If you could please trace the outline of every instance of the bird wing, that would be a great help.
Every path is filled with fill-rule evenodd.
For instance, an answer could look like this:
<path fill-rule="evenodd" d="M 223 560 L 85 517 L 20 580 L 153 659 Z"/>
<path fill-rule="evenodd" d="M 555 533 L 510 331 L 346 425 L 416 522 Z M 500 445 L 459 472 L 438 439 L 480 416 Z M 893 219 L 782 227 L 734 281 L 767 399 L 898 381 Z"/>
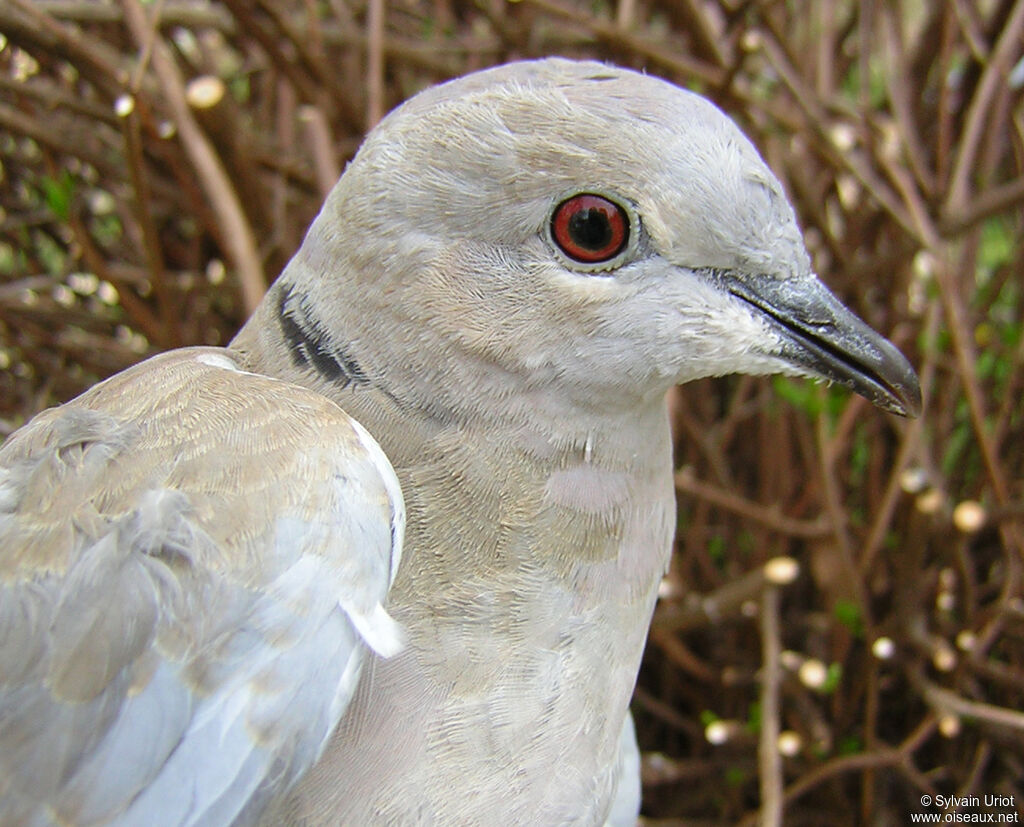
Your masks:
<path fill-rule="evenodd" d="M 158 356 L 96 386 L 74 401 L 39 415 L 0 447 L 0 824 L 246 824 L 312 765 L 348 705 L 369 649 L 385 657 L 401 649 L 401 629 L 382 607 L 400 557 L 405 513 L 398 481 L 378 444 L 334 403 L 298 386 L 241 370 L 225 349 L 191 348 Z"/>
<path fill-rule="evenodd" d="M 620 735 L 616 767 L 617 782 L 616 791 L 611 803 L 604 827 L 634 827 L 638 822 L 642 796 L 641 759 L 633 718 L 631 712 L 627 712 Z"/>

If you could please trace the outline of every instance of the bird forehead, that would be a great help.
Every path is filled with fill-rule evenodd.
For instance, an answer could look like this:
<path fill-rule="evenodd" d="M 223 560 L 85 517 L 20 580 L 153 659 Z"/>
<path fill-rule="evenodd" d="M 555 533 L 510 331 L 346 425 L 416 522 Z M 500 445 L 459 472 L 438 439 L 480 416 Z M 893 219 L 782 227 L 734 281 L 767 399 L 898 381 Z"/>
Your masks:
<path fill-rule="evenodd" d="M 748 142 L 733 123 L 709 101 L 660 79 L 616 67 L 551 59 L 512 64 L 460 78 L 422 92 L 397 109 L 382 125 L 382 131 L 400 133 L 404 139 L 414 142 L 417 135 L 433 140 L 448 138 L 463 152 L 473 143 L 502 150 L 492 157 L 496 164 L 530 154 L 543 155 L 546 161 L 572 166 L 582 157 L 592 157 L 614 169 L 633 159 L 650 160 L 650 149 L 684 158 L 698 154 L 703 168 L 725 148 L 731 152 L 719 160 L 760 163 L 755 151 L 735 153 Z"/>
<path fill-rule="evenodd" d="M 503 187 L 514 183 L 517 197 L 530 187 L 547 189 L 570 188 L 577 184 L 612 189 L 637 202 L 649 193 L 658 200 L 698 205 L 717 199 L 727 202 L 764 198 L 763 190 L 775 188 L 775 180 L 743 133 L 714 105 L 698 95 L 651 76 L 598 63 L 549 59 L 511 64 L 472 74 L 424 91 L 399 108 L 382 123 L 376 138 L 413 157 L 427 156 L 435 168 L 445 167 L 444 180 L 466 178 Z"/>
<path fill-rule="evenodd" d="M 511 238 L 510 227 L 532 232 L 558 198 L 587 189 L 619 196 L 635 205 L 656 249 L 677 264 L 689 266 L 751 266 L 771 270 L 805 269 L 802 243 L 781 186 L 739 128 L 710 101 L 666 81 L 630 70 L 597 63 L 549 59 L 516 63 L 468 75 L 422 92 L 391 113 L 364 146 L 364 162 L 389 175 L 393 194 L 428 215 L 450 214 L 464 229 L 480 232 L 481 221 Z"/>

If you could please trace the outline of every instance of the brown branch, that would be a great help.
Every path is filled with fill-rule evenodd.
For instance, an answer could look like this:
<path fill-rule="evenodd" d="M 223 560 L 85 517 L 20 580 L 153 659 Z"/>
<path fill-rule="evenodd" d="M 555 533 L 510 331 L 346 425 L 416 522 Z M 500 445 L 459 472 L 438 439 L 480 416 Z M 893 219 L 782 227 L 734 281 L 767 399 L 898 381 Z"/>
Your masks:
<path fill-rule="evenodd" d="M 597 39 L 614 48 L 625 50 L 644 57 L 663 70 L 682 76 L 694 78 L 717 88 L 723 86 L 727 75 L 719 67 L 691 58 L 680 52 L 650 41 L 640 35 L 622 31 L 613 22 L 595 18 L 557 0 L 524 0 L 524 4 L 532 6 L 554 16 L 572 22 L 577 29 L 587 32 Z"/>
<path fill-rule="evenodd" d="M 1005 84 L 1012 64 L 1012 60 L 1024 35 L 1024 0 L 1017 0 L 1008 21 L 1003 28 L 985 65 L 979 82 L 968 106 L 966 118 L 958 150 L 953 161 L 952 173 L 943 212 L 949 214 L 961 211 L 968 200 L 968 182 L 973 173 L 981 142 L 985 136 L 986 124 L 994 100 L 1001 86 Z"/>
<path fill-rule="evenodd" d="M 138 113 L 134 110 L 124 120 L 124 133 L 128 168 L 134 196 L 134 218 L 141 230 L 143 251 L 158 303 L 160 322 L 160 335 L 151 341 L 165 348 L 180 346 L 182 342 L 179 325 L 172 323 L 175 316 L 173 299 L 166 283 L 167 275 L 156 225 L 152 213 L 152 196 L 144 160 Z"/>
<path fill-rule="evenodd" d="M 976 195 L 967 203 L 956 209 L 945 206 L 939 225 L 940 230 L 944 236 L 955 236 L 978 224 L 991 216 L 1019 208 L 1024 204 L 1024 176 L 1020 176 L 1008 182 L 987 188 Z"/>
<path fill-rule="evenodd" d="M 976 370 L 977 359 L 960 291 L 954 281 L 952 264 L 946 260 L 938 260 L 935 275 L 957 363 L 960 380 L 966 396 L 974 433 L 997 503 L 1004 507 L 1009 501 L 1009 488 L 990 437 L 986 423 L 985 399 Z"/>
<path fill-rule="evenodd" d="M 700 498 L 720 507 L 740 515 L 782 535 L 805 538 L 820 538 L 830 535 L 831 527 L 821 518 L 812 521 L 795 519 L 781 514 L 777 506 L 764 506 L 745 499 L 724 488 L 696 479 L 691 469 L 684 468 L 675 474 L 675 486 L 677 490 Z"/>
<path fill-rule="evenodd" d="M 783 822 L 783 805 L 782 790 L 783 784 L 782 761 L 778 746 L 780 727 L 780 692 L 781 674 L 780 657 L 781 653 L 780 602 L 780 588 L 769 584 L 761 596 L 760 624 L 762 661 L 760 671 L 760 705 L 761 709 L 758 757 L 761 803 L 759 824 L 763 827 L 779 827 Z"/>
<path fill-rule="evenodd" d="M 149 342 L 163 342 L 165 337 L 159 320 L 142 300 L 132 290 L 118 289 L 119 300 L 127 315 L 131 326 L 142 332 Z M 69 217 L 69 224 L 81 249 L 83 258 L 89 269 L 101 279 L 109 282 L 116 287 L 121 284 L 107 266 L 105 258 L 97 248 L 90 234 L 82 221 L 76 214 L 72 213 Z"/>
<path fill-rule="evenodd" d="M 313 163 L 317 186 L 321 196 L 325 198 L 337 181 L 341 172 L 333 147 L 329 124 L 321 111 L 315 107 L 307 105 L 300 108 L 298 118 L 305 128 L 306 141 Z"/>
<path fill-rule="evenodd" d="M 922 449 L 921 440 L 927 413 L 913 420 L 904 427 L 898 451 L 891 468 L 887 485 L 880 504 L 875 511 L 874 517 L 860 553 L 859 571 L 862 577 L 867 577 L 883 544 L 901 495 L 900 476 L 910 462 Z M 934 347 L 929 347 L 925 353 L 925 361 L 919 368 L 920 385 L 923 391 L 924 409 L 927 412 L 936 371 L 936 352 Z M 925 342 L 934 343 L 938 332 L 940 312 L 938 302 L 933 299 L 929 303 L 924 322 Z"/>
<path fill-rule="evenodd" d="M 95 39 L 71 26 L 60 23 L 41 10 L 36 3 L 25 0 L 8 0 L 7 4 L 0 4 L 0 31 L 11 41 L 17 43 L 28 50 L 41 50 L 49 56 L 59 56 L 75 66 L 77 71 L 112 100 L 121 89 L 126 79 L 119 67 L 119 55 L 104 42 Z"/>
<path fill-rule="evenodd" d="M 661 650 L 667 661 L 679 668 L 682 672 L 708 684 L 713 684 L 717 682 L 718 678 L 717 672 L 695 655 L 681 640 L 674 636 L 671 629 L 658 627 L 651 630 L 651 641 Z"/>
<path fill-rule="evenodd" d="M 260 8 L 272 23 L 279 36 L 269 31 L 264 38 L 262 28 L 259 29 L 260 42 L 291 80 L 295 77 L 278 61 L 285 60 L 290 65 L 295 62 L 305 71 L 312 83 L 310 88 L 304 82 L 298 89 L 310 89 L 309 97 L 304 98 L 303 102 L 317 105 L 330 113 L 337 111 L 344 120 L 358 127 L 357 110 L 351 98 L 351 90 L 338 82 L 338 75 L 324 58 L 320 47 L 323 41 L 323 33 L 315 13 L 307 18 L 304 35 L 300 30 L 297 17 L 285 14 L 283 9 L 273 2 L 260 2 Z M 289 43 L 297 61 L 287 61 L 288 56 L 277 46 L 281 41 Z M 240 3 L 235 0 L 231 3 L 237 14 L 240 7 L 246 16 L 251 3 Z M 248 16 L 249 25 L 258 26 L 253 16 Z"/>
<path fill-rule="evenodd" d="M 114 128 L 117 124 L 117 117 L 110 107 L 101 105 L 94 100 L 90 100 L 59 86 L 47 77 L 34 77 L 16 80 L 9 77 L 0 77 L 0 92 L 23 99 L 27 98 L 37 101 L 49 114 L 64 109 L 80 118 L 88 119 L 92 126 L 98 122 Z"/>
<path fill-rule="evenodd" d="M 85 146 L 80 142 L 68 141 L 68 134 L 62 134 L 62 130 L 48 128 L 43 121 L 0 102 L 0 128 L 33 140 L 40 146 L 47 147 L 57 153 L 77 158 L 93 167 L 108 180 L 119 180 L 123 175 L 123 170 L 119 169 L 104 155 Z"/>
<path fill-rule="evenodd" d="M 714 625 L 726 617 L 739 612 L 745 604 L 760 597 L 766 588 L 790 582 L 800 572 L 797 564 L 789 558 L 773 558 L 764 565 L 754 568 L 742 575 L 729 581 L 713 592 L 702 596 L 690 593 L 682 603 L 665 602 L 658 605 L 652 624 L 653 633 L 675 632 L 698 626 Z M 785 577 L 779 579 L 779 572 Z"/>
<path fill-rule="evenodd" d="M 171 28 L 177 26 L 188 28 L 209 28 L 216 29 L 230 37 L 236 33 L 235 21 L 225 9 L 211 4 L 198 4 L 190 0 L 164 0 L 159 21 L 161 28 Z M 101 24 L 120 23 L 124 21 L 122 10 L 112 4 L 78 0 L 32 0 L 32 4 L 41 12 L 56 19 L 71 21 L 80 24 Z"/>
<path fill-rule="evenodd" d="M 833 758 L 801 776 L 799 780 L 785 789 L 784 804 L 789 805 L 822 783 L 845 773 L 868 770 L 876 770 L 892 767 L 906 769 L 912 755 L 934 732 L 936 724 L 934 717 L 925 717 L 914 731 L 897 747 Z M 757 827 L 759 814 L 754 813 L 743 819 L 738 827 Z M 934 789 L 924 777 L 914 774 L 925 790 L 934 794 Z"/>
<path fill-rule="evenodd" d="M 912 237 L 917 238 L 916 226 L 899 200 L 867 163 L 862 152 L 854 150 L 839 151 L 827 130 L 827 125 L 834 120 L 823 107 L 789 60 L 783 47 L 773 37 L 764 37 L 763 50 L 768 61 L 791 92 L 805 116 L 807 128 L 816 135 L 822 149 L 838 167 L 846 168 L 872 196 L 904 229 Z"/>
<path fill-rule="evenodd" d="M 835 548 L 848 580 L 845 586 L 851 590 L 866 621 L 870 624 L 870 604 L 867 597 L 866 587 L 853 555 L 853 544 L 848 531 L 848 513 L 843 507 L 840 486 L 834 468 L 836 457 L 840 452 L 837 442 L 829 436 L 826 417 L 818 416 L 815 430 L 818 447 L 818 476 L 821 486 L 823 504 L 830 523 L 831 533 L 835 540 Z"/>
<path fill-rule="evenodd" d="M 366 60 L 367 66 L 367 97 L 366 130 L 372 129 L 381 119 L 385 112 L 384 89 L 384 61 L 383 38 L 385 16 L 383 0 L 368 0 L 366 26 L 367 50 Z"/>
<path fill-rule="evenodd" d="M 1007 728 L 1024 732 L 1024 713 L 1016 710 L 967 699 L 957 693 L 941 687 L 928 680 L 920 669 L 912 669 L 909 675 L 911 681 L 919 691 L 926 702 L 939 714 L 950 714 L 976 721 L 1001 731 Z"/>
<path fill-rule="evenodd" d="M 914 119 L 913 106 L 914 91 L 911 87 L 905 50 L 900 34 L 900 23 L 894 6 L 882 3 L 880 7 L 882 34 L 889 65 L 885 78 L 896 124 L 904 151 L 900 158 L 908 164 L 916 180 L 927 195 L 933 194 L 936 188 L 935 176 L 927 164 L 928 157 L 923 140 Z"/>
<path fill-rule="evenodd" d="M 167 46 L 160 38 L 153 41 L 152 63 L 173 116 L 184 148 L 195 169 L 223 232 L 227 250 L 237 271 L 244 305 L 247 313 L 254 312 L 266 289 L 266 281 L 258 253 L 254 235 L 246 219 L 236 194 L 219 159 L 192 115 L 186 100 L 183 80 Z M 126 21 L 139 47 L 145 43 L 152 29 L 138 0 L 122 0 Z"/>

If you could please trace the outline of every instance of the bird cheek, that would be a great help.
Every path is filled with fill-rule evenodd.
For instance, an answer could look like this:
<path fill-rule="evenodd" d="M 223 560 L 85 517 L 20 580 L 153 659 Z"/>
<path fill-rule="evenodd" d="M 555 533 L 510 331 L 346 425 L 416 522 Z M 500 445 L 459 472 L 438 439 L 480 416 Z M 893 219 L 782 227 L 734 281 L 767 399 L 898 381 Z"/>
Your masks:
<path fill-rule="evenodd" d="M 701 286 L 673 303 L 671 316 L 666 317 L 658 337 L 664 342 L 662 357 L 664 371 L 673 384 L 681 384 L 698 379 L 741 372 L 755 374 L 778 371 L 778 358 L 772 355 L 782 344 L 772 330 L 741 306 L 714 290 L 708 291 Z"/>

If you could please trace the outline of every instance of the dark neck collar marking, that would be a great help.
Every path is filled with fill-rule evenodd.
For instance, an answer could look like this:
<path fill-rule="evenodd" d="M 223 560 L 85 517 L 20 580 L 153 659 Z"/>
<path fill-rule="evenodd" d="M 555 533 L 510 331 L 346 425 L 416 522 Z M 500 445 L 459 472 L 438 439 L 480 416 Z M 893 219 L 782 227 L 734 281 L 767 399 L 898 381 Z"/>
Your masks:
<path fill-rule="evenodd" d="M 313 315 L 306 295 L 294 292 L 292 286 L 281 286 L 279 290 L 278 320 L 293 362 L 296 366 L 310 368 L 328 380 L 344 387 L 353 384 L 359 385 L 368 384 L 368 378 L 357 362 L 332 340 L 331 335 Z"/>

